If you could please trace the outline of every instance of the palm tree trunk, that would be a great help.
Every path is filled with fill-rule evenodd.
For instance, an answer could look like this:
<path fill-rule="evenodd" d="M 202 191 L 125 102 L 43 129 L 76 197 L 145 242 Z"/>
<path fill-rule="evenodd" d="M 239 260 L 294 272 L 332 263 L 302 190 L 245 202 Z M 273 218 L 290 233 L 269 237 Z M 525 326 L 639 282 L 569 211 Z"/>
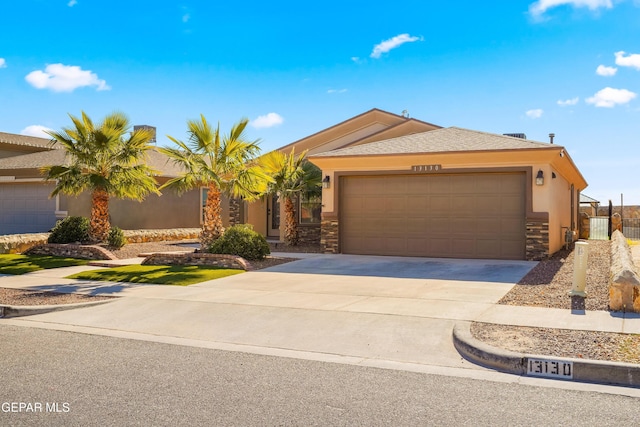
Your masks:
<path fill-rule="evenodd" d="M 207 198 L 204 210 L 204 217 L 200 239 L 201 246 L 203 249 L 208 247 L 211 243 L 223 235 L 224 229 L 222 219 L 221 194 L 216 184 L 212 183 L 208 186 Z"/>
<path fill-rule="evenodd" d="M 294 246 L 298 244 L 298 226 L 297 221 L 296 214 L 293 201 L 290 196 L 285 196 L 285 242 L 287 245 Z"/>
<path fill-rule="evenodd" d="M 101 242 L 106 240 L 110 229 L 109 212 L 108 206 L 109 204 L 109 194 L 105 191 L 101 189 L 96 189 L 92 192 L 91 211 L 89 237 L 92 242 Z"/>

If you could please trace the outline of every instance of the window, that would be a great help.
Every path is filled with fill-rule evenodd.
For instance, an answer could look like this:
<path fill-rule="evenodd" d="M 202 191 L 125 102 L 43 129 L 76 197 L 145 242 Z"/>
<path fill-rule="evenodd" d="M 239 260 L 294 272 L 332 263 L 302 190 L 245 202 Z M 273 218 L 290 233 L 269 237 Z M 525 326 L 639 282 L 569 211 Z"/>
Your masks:
<path fill-rule="evenodd" d="M 314 196 L 308 197 L 303 195 L 300 200 L 300 224 L 319 224 L 321 220 L 321 209 L 322 205 L 321 196 Z"/>

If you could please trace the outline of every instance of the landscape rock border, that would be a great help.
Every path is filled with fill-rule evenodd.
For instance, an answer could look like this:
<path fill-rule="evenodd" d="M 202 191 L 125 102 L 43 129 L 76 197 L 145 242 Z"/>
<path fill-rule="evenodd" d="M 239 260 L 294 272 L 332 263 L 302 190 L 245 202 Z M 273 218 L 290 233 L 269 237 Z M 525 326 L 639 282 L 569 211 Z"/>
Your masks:
<path fill-rule="evenodd" d="M 615 311 L 631 312 L 640 313 L 640 278 L 636 272 L 631 251 L 625 237 L 620 231 L 617 230 L 612 233 L 611 240 L 612 244 L 611 251 L 611 280 L 609 290 L 609 304 L 610 310 Z"/>
<path fill-rule="evenodd" d="M 129 243 L 145 243 L 150 242 L 173 241 L 191 240 L 198 239 L 201 229 L 199 228 L 178 228 L 174 229 L 152 229 L 130 230 L 122 230 Z M 20 234 L 6 235 L 0 236 L 0 254 L 10 254 L 23 253 L 34 246 L 46 244 L 50 233 L 24 233 Z"/>

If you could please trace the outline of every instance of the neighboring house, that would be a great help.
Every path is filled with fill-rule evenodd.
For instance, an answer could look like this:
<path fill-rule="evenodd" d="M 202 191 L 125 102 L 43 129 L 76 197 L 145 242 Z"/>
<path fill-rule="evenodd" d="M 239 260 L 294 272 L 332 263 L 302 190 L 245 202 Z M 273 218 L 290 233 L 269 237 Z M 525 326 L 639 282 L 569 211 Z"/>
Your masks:
<path fill-rule="evenodd" d="M 577 230 L 579 194 L 588 184 L 562 146 L 507 136 L 450 127 L 313 154 L 309 159 L 322 170 L 329 187 L 322 190 L 322 247 L 325 252 L 362 254 L 468 258 L 519 259 L 540 259 L 559 250 L 564 243 L 566 229 Z"/>
<path fill-rule="evenodd" d="M 56 213 L 59 209 L 59 198 L 48 199 L 53 187 L 52 183 L 44 183 L 37 169 L 37 161 L 34 157 L 44 161 L 58 151 L 51 147 L 48 139 L 6 133 L 0 132 L 0 234 L 8 234 L 45 231 L 51 228 L 56 222 Z"/>
<path fill-rule="evenodd" d="M 90 193 L 84 193 L 76 197 L 61 194 L 53 198 L 49 197 L 54 188 L 54 183 L 44 181 L 40 170 L 43 166 L 62 164 L 65 160 L 65 151 L 50 146 L 50 140 L 4 133 L 0 133 L 0 175 L 0 234 L 10 234 L 40 232 L 45 232 L 51 229 L 58 219 L 68 216 L 90 216 L 91 206 Z M 142 202 L 112 198 L 109 206 L 112 225 L 125 229 L 151 229 L 201 227 L 202 208 L 206 195 L 206 187 L 196 190 L 190 191 L 180 196 L 166 189 L 161 196 L 150 195 Z M 154 150 L 149 152 L 148 161 L 149 165 L 158 172 L 157 179 L 160 184 L 177 175 L 179 170 L 162 154 Z M 223 201 L 223 210 L 228 212 L 228 201 Z M 228 224 L 228 213 L 225 218 L 225 224 Z"/>

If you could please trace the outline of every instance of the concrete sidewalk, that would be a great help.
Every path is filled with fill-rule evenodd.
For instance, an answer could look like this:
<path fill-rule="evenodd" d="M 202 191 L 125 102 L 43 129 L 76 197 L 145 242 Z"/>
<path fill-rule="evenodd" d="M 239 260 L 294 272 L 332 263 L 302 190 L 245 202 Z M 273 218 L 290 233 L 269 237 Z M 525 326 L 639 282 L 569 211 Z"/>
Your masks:
<path fill-rule="evenodd" d="M 269 269 L 246 273 L 185 287 L 83 281 L 64 279 L 67 275 L 97 267 L 85 266 L 42 271 L 19 276 L 0 276 L 0 287 L 76 292 L 94 295 L 116 295 L 125 297 L 106 304 L 69 311 L 61 311 L 2 321 L 18 325 L 51 328 L 209 347 L 332 361 L 346 360 L 371 366 L 403 365 L 440 367 L 482 371 L 486 369 L 463 359 L 453 345 L 452 334 L 455 324 L 474 321 L 512 325 L 629 333 L 640 333 L 640 317 L 633 315 L 618 316 L 607 312 L 573 312 L 567 310 L 497 305 L 497 301 L 510 290 L 518 275 L 524 275 L 535 263 L 504 263 L 484 262 L 494 270 L 503 267 L 501 274 L 495 271 L 492 281 L 415 278 L 423 267 L 425 276 L 439 276 L 445 269 L 463 278 L 483 270 L 482 261 L 477 262 L 446 260 L 439 264 L 427 259 L 402 259 L 404 269 L 389 274 L 389 259 L 359 258 L 340 255 L 337 263 L 330 262 L 332 256 L 305 253 L 305 259 Z M 369 275 L 349 274 L 368 268 Z M 314 268 L 321 268 L 321 273 L 304 273 Z M 512 278 L 512 282 L 501 282 L 497 278 Z M 335 265 L 333 272 L 327 268 L 328 263 Z"/>
<path fill-rule="evenodd" d="M 326 268 L 327 258 L 314 254 L 287 265 L 297 273 L 263 270 L 246 273 L 186 287 L 94 282 L 63 279 L 68 274 L 96 267 L 72 267 L 17 276 L 0 278 L 0 286 L 30 289 L 85 293 L 95 295 L 117 295 L 126 297 L 103 305 L 67 311 L 55 312 L 2 321 L 18 324 L 59 328 L 76 327 L 92 333 L 141 334 L 147 337 L 166 337 L 250 348 L 295 352 L 333 358 L 354 358 L 364 361 L 378 360 L 387 363 L 403 363 L 484 370 L 462 359 L 453 346 L 450 334 L 458 320 L 473 320 L 495 304 L 513 285 L 508 283 L 329 274 Z M 434 267 L 423 259 L 402 259 L 406 263 L 414 262 L 409 276 L 414 276 L 421 265 L 426 271 Z M 388 259 L 371 259 L 370 273 L 376 268 L 388 273 Z M 514 266 L 527 271 L 536 263 L 522 264 L 504 264 L 505 274 L 514 274 Z M 323 274 L 301 273 L 302 265 L 312 268 L 323 267 Z M 478 268 L 472 263 L 458 262 L 459 271 Z M 356 269 L 363 266 L 352 257 L 350 263 Z M 447 269 L 455 268 L 456 263 L 449 261 L 444 263 Z M 345 270 L 345 266 L 337 265 L 338 270 Z"/>

